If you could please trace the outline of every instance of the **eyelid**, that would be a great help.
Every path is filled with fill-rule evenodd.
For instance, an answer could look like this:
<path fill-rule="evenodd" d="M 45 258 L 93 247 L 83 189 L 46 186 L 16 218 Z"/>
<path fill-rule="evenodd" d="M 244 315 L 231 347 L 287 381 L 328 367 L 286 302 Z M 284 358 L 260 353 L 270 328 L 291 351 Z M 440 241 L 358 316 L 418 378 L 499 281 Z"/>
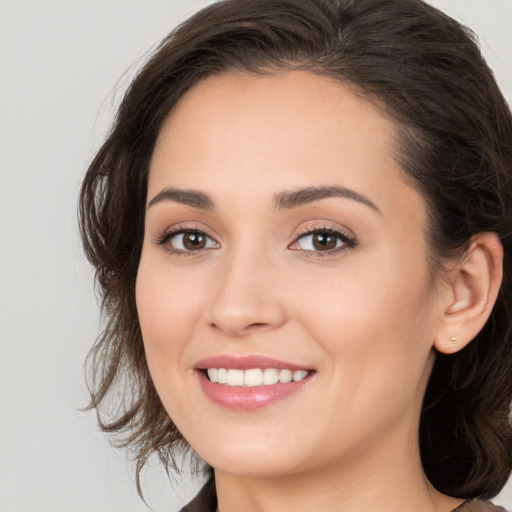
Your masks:
<path fill-rule="evenodd" d="M 290 249 L 299 251 L 308 256 L 320 257 L 330 255 L 352 249 L 358 244 L 354 235 L 348 233 L 347 230 L 327 224 L 323 223 L 302 228 L 288 247 Z M 299 241 L 316 234 L 324 234 L 333 236 L 342 242 L 342 245 L 331 249 L 324 250 L 304 249 L 300 247 L 293 247 L 299 243 Z"/>
<path fill-rule="evenodd" d="M 166 229 L 160 234 L 153 239 L 153 243 L 160 246 L 164 246 L 166 250 L 174 254 L 183 255 L 192 255 L 219 248 L 220 244 L 213 236 L 208 233 L 208 230 L 195 224 L 181 223 Z M 202 235 L 215 244 L 215 247 L 207 247 L 196 249 L 181 249 L 170 246 L 168 242 L 173 238 L 185 233 L 197 233 Z"/>

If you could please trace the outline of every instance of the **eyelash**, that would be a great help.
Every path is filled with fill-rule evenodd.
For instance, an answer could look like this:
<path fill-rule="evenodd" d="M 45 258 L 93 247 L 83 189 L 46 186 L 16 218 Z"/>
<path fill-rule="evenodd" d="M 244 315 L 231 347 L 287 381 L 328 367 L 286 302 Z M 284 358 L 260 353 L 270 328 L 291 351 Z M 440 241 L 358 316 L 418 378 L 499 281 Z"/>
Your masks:
<path fill-rule="evenodd" d="M 309 228 L 301 230 L 294 240 L 287 248 L 299 251 L 308 257 L 323 257 L 332 255 L 339 252 L 354 248 L 356 245 L 356 240 L 343 231 L 332 227 L 323 225 L 325 226 Z M 156 245 L 165 246 L 166 251 L 176 255 L 184 256 L 197 254 L 205 250 L 220 247 L 219 243 L 214 240 L 201 229 L 193 227 L 183 227 L 164 233 L 155 240 Z M 300 240 L 313 235 L 322 235 L 331 236 L 341 241 L 342 245 L 329 250 L 313 250 L 303 249 L 299 247 L 293 248 Z M 186 234 L 196 234 L 200 236 L 204 236 L 207 240 L 207 244 L 213 242 L 218 247 L 206 247 L 194 250 L 178 249 L 172 246 L 168 243 L 175 237 Z"/>
<path fill-rule="evenodd" d="M 207 247 L 194 250 L 178 249 L 169 244 L 170 240 L 179 235 L 192 234 L 196 234 L 204 237 L 209 241 L 219 246 L 218 242 L 214 240 L 201 229 L 193 227 L 183 227 L 185 228 L 180 228 L 164 233 L 155 240 L 156 245 L 164 246 L 165 250 L 175 255 L 182 256 L 192 255 L 197 254 L 207 249 L 211 249 L 213 247 Z"/>
<path fill-rule="evenodd" d="M 322 235 L 331 236 L 341 241 L 342 245 L 329 250 L 309 250 L 298 248 L 292 250 L 302 251 L 301 252 L 308 257 L 317 257 L 315 258 L 327 257 L 340 252 L 352 249 L 357 245 L 355 239 L 340 229 L 335 228 L 331 226 L 322 226 L 302 229 L 289 247 L 290 249 L 301 240 L 305 239 L 307 236 L 316 235 Z"/>

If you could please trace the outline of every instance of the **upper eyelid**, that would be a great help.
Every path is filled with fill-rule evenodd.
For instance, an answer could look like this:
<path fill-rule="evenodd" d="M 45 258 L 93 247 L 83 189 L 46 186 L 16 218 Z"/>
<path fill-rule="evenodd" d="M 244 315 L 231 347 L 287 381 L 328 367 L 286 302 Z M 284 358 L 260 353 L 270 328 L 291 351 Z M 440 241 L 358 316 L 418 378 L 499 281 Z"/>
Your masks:
<path fill-rule="evenodd" d="M 168 234 L 172 235 L 181 233 L 186 232 L 198 232 L 203 233 L 210 238 L 215 239 L 216 237 L 211 234 L 211 229 L 205 226 L 200 223 L 195 223 L 179 222 L 159 231 L 163 235 Z"/>
<path fill-rule="evenodd" d="M 189 256 L 201 254 L 221 247 L 221 245 L 218 241 L 203 230 L 192 228 L 177 228 L 175 229 L 167 230 L 152 240 L 154 244 L 161 247 L 165 250 L 172 254 L 177 255 Z M 196 249 L 185 249 L 173 246 L 175 245 L 170 242 L 176 237 L 188 233 L 194 233 L 194 232 L 203 234 L 211 242 L 213 242 L 214 246 L 198 248 Z"/>
<path fill-rule="evenodd" d="M 335 252 L 342 251 L 348 249 L 355 248 L 358 244 L 356 237 L 352 234 L 350 230 L 325 224 L 307 227 L 303 227 L 288 246 L 290 248 L 309 236 L 323 232 L 336 237 L 342 241 L 342 247 L 324 251 L 318 251 L 298 248 L 293 250 L 299 250 L 306 254 L 322 255 L 326 256 Z"/>
<path fill-rule="evenodd" d="M 291 241 L 286 245 L 289 247 L 297 242 L 299 239 L 315 233 L 322 232 L 330 233 L 341 238 L 346 238 L 345 242 L 350 241 L 355 245 L 356 243 L 356 238 L 349 229 L 340 226 L 338 227 L 324 221 L 325 222 L 318 223 L 308 226 L 304 226 L 295 232 Z M 200 232 L 220 246 L 222 245 L 219 237 L 211 234 L 211 230 L 201 224 L 184 222 L 182 223 L 177 223 L 160 232 L 154 239 L 155 243 L 160 244 L 164 241 L 183 233 L 192 232 Z"/>
<path fill-rule="evenodd" d="M 182 225 L 179 223 L 174 225 L 163 230 L 159 231 L 157 235 L 153 237 L 153 242 L 158 245 L 160 245 L 168 241 L 172 238 L 178 235 L 186 233 L 195 232 L 200 233 L 204 235 L 211 240 L 220 245 L 220 243 L 215 236 L 211 235 L 206 228 L 200 227 L 194 224 L 189 224 L 185 223 Z"/>
<path fill-rule="evenodd" d="M 335 234 L 341 234 L 349 238 L 355 238 L 345 229 L 324 224 L 321 225 L 301 228 L 294 236 L 294 240 L 302 236 L 318 232 L 329 232 Z M 194 225 L 182 225 L 178 224 L 170 228 L 164 229 L 163 234 L 174 235 L 186 232 L 200 232 L 213 239 L 217 238 L 210 234 L 208 229 Z"/>
<path fill-rule="evenodd" d="M 294 240 L 296 240 L 302 236 L 320 232 L 326 232 L 334 234 L 342 235 L 348 239 L 355 241 L 356 238 L 352 231 L 346 228 L 325 223 L 320 224 L 316 224 L 312 226 L 305 226 L 301 228 L 295 236 Z"/>

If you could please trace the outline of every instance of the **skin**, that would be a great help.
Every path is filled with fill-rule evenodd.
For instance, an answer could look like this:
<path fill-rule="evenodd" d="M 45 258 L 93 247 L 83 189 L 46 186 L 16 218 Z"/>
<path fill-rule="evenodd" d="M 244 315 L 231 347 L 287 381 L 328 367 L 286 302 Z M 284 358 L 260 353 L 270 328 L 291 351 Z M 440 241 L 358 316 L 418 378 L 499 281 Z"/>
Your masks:
<path fill-rule="evenodd" d="M 401 168 L 392 155 L 397 133 L 393 123 L 347 88 L 324 77 L 296 71 L 264 76 L 229 73 L 201 81 L 182 98 L 165 123 L 156 145 L 150 169 L 144 243 L 137 281 L 137 304 L 149 368 L 157 390 L 170 417 L 197 453 L 215 468 L 220 512 L 411 510 L 448 512 L 462 501 L 438 494 L 425 478 L 420 461 L 417 435 L 421 403 L 434 359 L 434 348 L 458 351 L 447 342 L 460 312 L 471 302 L 470 277 L 445 279 L 434 288 L 427 258 L 425 203 L 419 193 L 404 181 Z M 202 392 L 194 365 L 199 359 L 219 355 L 264 355 L 316 370 L 312 378 L 294 395 L 256 411 L 236 411 L 216 405 Z M 350 197 L 327 197 L 289 208 L 275 208 L 276 195 L 306 187 L 341 186 L 369 199 L 376 208 Z M 327 254 L 315 249 L 305 232 L 326 227 L 342 231 L 355 241 Z M 204 208 L 157 196 L 168 187 L 205 193 L 215 206 Z M 162 241 L 166 233 L 185 228 L 204 231 L 208 241 L 204 249 L 186 252 L 180 234 Z M 472 262 L 490 261 L 477 242 Z"/>

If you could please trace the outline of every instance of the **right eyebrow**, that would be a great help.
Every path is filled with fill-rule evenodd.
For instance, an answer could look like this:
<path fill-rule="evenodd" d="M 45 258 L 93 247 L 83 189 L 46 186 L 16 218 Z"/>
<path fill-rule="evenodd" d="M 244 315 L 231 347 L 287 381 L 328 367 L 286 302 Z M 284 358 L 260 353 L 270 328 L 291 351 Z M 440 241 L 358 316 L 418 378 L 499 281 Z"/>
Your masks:
<path fill-rule="evenodd" d="M 166 187 L 152 198 L 147 205 L 147 210 L 156 204 L 165 201 L 171 201 L 187 205 L 196 208 L 207 210 L 211 210 L 215 207 L 213 200 L 207 195 L 205 193 L 194 190 L 188 190 Z"/>
<path fill-rule="evenodd" d="M 344 187 L 335 185 L 331 186 L 308 187 L 288 192 L 283 192 L 275 196 L 275 206 L 279 209 L 288 209 L 293 208 L 324 199 L 334 197 L 340 197 L 356 201 L 369 207 L 379 213 L 382 213 L 377 206 L 370 199 L 354 190 Z"/>

